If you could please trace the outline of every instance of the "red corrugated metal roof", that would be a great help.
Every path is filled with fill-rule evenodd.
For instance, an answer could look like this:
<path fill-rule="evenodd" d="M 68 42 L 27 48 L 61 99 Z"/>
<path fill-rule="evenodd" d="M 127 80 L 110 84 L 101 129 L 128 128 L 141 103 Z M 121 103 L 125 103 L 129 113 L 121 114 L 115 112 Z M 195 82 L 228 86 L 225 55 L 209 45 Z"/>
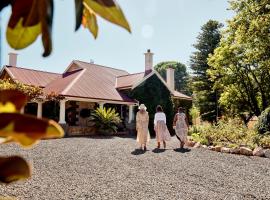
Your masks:
<path fill-rule="evenodd" d="M 131 88 L 134 84 L 143 79 L 143 78 L 145 74 L 144 72 L 140 72 L 142 73 L 138 73 L 126 75 L 117 77 L 116 84 L 116 88 L 120 89 L 123 88 Z"/>
<path fill-rule="evenodd" d="M 9 75 L 10 75 L 13 80 L 16 80 L 22 83 L 35 86 L 44 87 L 52 81 L 60 77 L 62 75 L 60 74 L 36 70 L 23 68 L 17 67 L 5 66 L 5 69 Z"/>
<path fill-rule="evenodd" d="M 60 79 L 54 81 L 45 88 L 45 92 L 56 92 L 59 94 L 66 96 L 86 98 L 100 99 L 116 101 L 129 102 L 136 102 L 125 95 L 118 91 L 115 86 L 116 77 L 129 74 L 125 71 L 103 66 L 87 63 L 79 61 L 73 61 L 73 67 L 74 69 L 74 64 L 81 68 L 81 70 L 76 70 L 71 72 L 67 71 Z"/>
<path fill-rule="evenodd" d="M 82 73 L 83 73 L 83 69 L 79 69 L 81 70 L 76 70 L 72 72 L 67 72 L 62 75 L 58 78 L 53 81 L 46 86 L 43 91 L 47 94 L 51 93 L 49 92 L 54 92 L 58 94 L 63 94 L 64 90 L 69 87 L 74 80 Z"/>

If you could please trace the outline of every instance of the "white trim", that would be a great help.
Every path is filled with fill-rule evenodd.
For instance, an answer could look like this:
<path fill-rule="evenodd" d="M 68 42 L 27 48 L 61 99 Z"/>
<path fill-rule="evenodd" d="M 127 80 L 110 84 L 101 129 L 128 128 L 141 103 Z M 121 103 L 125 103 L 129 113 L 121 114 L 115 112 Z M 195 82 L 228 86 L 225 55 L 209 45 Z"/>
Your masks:
<path fill-rule="evenodd" d="M 89 102 L 102 103 L 106 104 L 105 103 L 117 104 L 124 105 L 138 105 L 138 103 L 130 102 L 112 101 L 114 100 L 104 100 L 94 99 L 88 98 L 72 97 L 65 97 L 66 100 L 71 101 L 76 101 Z"/>
<path fill-rule="evenodd" d="M 3 72 L 5 69 L 7 73 L 11 78 L 11 79 L 15 81 L 17 79 L 15 77 L 10 70 L 9 70 L 7 66 L 6 65 L 3 69 Z M 1 73 L 2 75 L 2 72 Z"/>
<path fill-rule="evenodd" d="M 86 70 L 87 69 L 82 69 L 82 71 L 80 71 L 78 76 L 70 82 L 66 88 L 60 93 L 63 95 L 65 95 L 71 88 L 78 80 L 83 74 Z"/>
<path fill-rule="evenodd" d="M 149 78 L 155 74 L 162 82 L 165 86 L 171 93 L 173 96 L 174 92 L 174 91 L 171 90 L 165 81 L 156 70 L 152 70 L 152 72 L 150 73 L 142 79 L 140 80 L 132 86 L 132 90 L 138 86 Z"/>
<path fill-rule="evenodd" d="M 73 64 L 76 64 L 77 67 L 83 69 L 82 67 L 77 64 L 79 63 L 76 63 L 76 60 L 73 60 L 66 69 L 63 73 L 64 75 L 67 71 L 68 73 L 68 71 Z"/>

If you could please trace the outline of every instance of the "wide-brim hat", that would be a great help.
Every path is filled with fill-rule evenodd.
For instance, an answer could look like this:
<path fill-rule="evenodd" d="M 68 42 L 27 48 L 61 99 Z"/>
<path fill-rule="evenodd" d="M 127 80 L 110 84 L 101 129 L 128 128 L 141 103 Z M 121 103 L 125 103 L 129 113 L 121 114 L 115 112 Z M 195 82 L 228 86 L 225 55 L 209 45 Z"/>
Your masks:
<path fill-rule="evenodd" d="M 144 104 L 143 105 L 142 103 L 139 107 L 139 110 L 144 109 L 146 112 L 147 108 Z"/>

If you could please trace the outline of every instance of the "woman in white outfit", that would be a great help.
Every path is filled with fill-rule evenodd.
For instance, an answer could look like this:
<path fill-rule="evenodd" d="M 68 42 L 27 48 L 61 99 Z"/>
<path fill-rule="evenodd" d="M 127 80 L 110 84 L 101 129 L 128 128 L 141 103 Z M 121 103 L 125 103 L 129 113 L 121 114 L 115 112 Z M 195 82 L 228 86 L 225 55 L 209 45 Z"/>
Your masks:
<path fill-rule="evenodd" d="M 185 143 L 186 143 L 187 139 L 188 127 L 188 120 L 185 114 L 184 109 L 185 108 L 179 107 L 178 110 L 178 114 L 177 112 L 174 118 L 174 123 L 176 135 L 177 138 L 180 142 L 180 148 L 183 148 Z"/>
<path fill-rule="evenodd" d="M 156 133 L 157 147 L 158 148 L 160 148 L 160 143 L 163 142 L 164 150 L 166 147 L 166 141 L 169 141 L 171 137 L 166 124 L 166 116 L 164 112 L 163 111 L 162 107 L 159 104 L 156 109 L 156 113 L 154 119 L 154 128 Z"/>
<path fill-rule="evenodd" d="M 149 117 L 148 112 L 145 110 L 147 109 L 145 105 L 143 104 L 142 103 L 139 107 L 139 110 L 136 115 L 136 123 L 137 137 L 137 141 L 140 145 L 142 150 L 143 148 L 146 152 L 146 145 L 148 141 L 149 143 L 150 138 L 149 129 L 148 131 Z"/>

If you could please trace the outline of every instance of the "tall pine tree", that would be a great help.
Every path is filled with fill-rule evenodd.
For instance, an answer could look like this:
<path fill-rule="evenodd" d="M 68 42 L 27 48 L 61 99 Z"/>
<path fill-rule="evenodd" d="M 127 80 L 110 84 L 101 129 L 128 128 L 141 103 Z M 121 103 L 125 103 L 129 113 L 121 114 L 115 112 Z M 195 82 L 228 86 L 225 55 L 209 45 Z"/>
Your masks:
<path fill-rule="evenodd" d="M 209 75 L 207 74 L 207 70 L 211 67 L 207 63 L 208 56 L 214 52 L 214 50 L 218 45 L 220 41 L 221 37 L 220 30 L 223 25 L 217 21 L 210 20 L 205 24 L 203 25 L 199 34 L 197 38 L 197 43 L 193 45 L 195 47 L 196 51 L 191 54 L 190 61 L 190 66 L 193 71 L 193 75 L 191 81 L 191 86 L 193 90 L 195 98 L 195 104 L 199 109 L 203 120 L 212 121 L 216 120 L 219 112 L 218 109 L 218 96 L 217 91 L 215 91 L 213 87 L 214 83 L 210 79 Z"/>

